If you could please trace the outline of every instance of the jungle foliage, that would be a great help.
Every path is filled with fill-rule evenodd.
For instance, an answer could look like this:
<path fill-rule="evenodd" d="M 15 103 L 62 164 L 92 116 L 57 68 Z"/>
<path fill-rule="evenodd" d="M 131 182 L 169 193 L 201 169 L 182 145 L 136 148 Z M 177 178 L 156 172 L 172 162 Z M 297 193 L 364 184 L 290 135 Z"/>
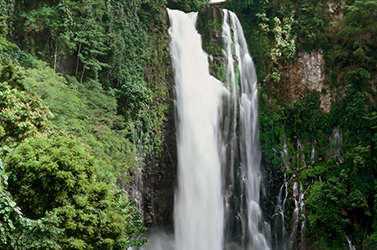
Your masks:
<path fill-rule="evenodd" d="M 106 140 L 119 136 L 110 134 L 116 132 L 108 129 L 108 136 L 103 144 L 96 138 L 91 139 L 99 145 L 85 145 L 75 136 L 75 131 L 64 130 L 68 124 L 60 123 L 62 114 L 57 108 L 59 103 L 63 103 L 60 97 L 52 98 L 53 94 L 61 94 L 63 98 L 69 96 L 75 100 L 67 108 L 72 116 L 67 116 L 67 123 L 80 123 L 75 114 L 73 107 L 84 100 L 84 93 L 80 98 L 72 93 L 72 89 L 65 85 L 65 79 L 53 73 L 52 69 L 41 64 L 39 69 L 30 69 L 33 74 L 26 76 L 21 69 L 4 60 L 1 66 L 2 72 L 1 94 L 2 100 L 0 117 L 1 125 L 1 157 L 5 162 L 1 164 L 1 228 L 2 240 L 0 244 L 2 249 L 121 249 L 142 244 L 147 240 L 135 238 L 145 230 L 140 219 L 140 212 L 136 211 L 134 201 L 128 199 L 113 182 L 121 173 L 125 174 L 133 169 L 128 164 L 138 165 L 130 151 L 118 152 L 108 152 L 107 145 L 115 146 L 113 142 L 106 144 Z M 39 89 L 45 100 L 31 92 L 31 87 L 38 91 L 38 87 L 44 87 L 44 92 Z M 56 120 L 44 102 L 51 104 L 52 110 L 60 120 Z M 92 106 L 95 118 L 96 109 Z M 98 150 L 90 152 L 92 148 Z M 119 168 L 105 167 L 112 166 Z"/>
<path fill-rule="evenodd" d="M 209 4 L 207 0 L 182 1 L 178 0 L 86 1 L 64 0 L 60 1 L 2 0 L 0 4 L 0 86 L 0 141 L 1 193 L 0 216 L 1 249 L 121 249 L 144 244 L 147 240 L 138 236 L 145 231 L 134 201 L 127 198 L 113 182 L 124 188 L 128 187 L 134 173 L 141 166 L 140 157 L 149 153 L 162 157 L 162 129 L 166 114 L 170 110 L 168 80 L 171 74 L 169 61 L 166 14 L 164 20 L 163 5 L 188 11 L 196 11 Z"/>
<path fill-rule="evenodd" d="M 345 7 L 336 2 L 337 10 L 330 10 L 328 2 L 307 0 L 293 1 L 264 1 L 254 0 L 248 1 L 230 0 L 222 5 L 238 12 L 257 67 L 260 83 L 260 120 L 262 151 L 271 165 L 280 166 L 280 171 L 286 173 L 291 185 L 295 182 L 301 182 L 306 189 L 305 198 L 306 213 L 305 236 L 320 249 L 349 249 L 347 238 L 355 245 L 369 249 L 376 248 L 376 180 L 377 121 L 376 116 L 376 37 L 377 6 L 375 1 L 363 0 L 347 1 Z M 278 95 L 280 86 L 291 84 L 280 78 L 286 64 L 295 60 L 298 52 L 308 52 L 319 49 L 324 55 L 326 63 L 325 71 L 326 75 L 325 83 L 330 91 L 332 103 L 329 113 L 320 108 L 320 95 L 328 94 L 327 90 L 317 91 L 306 88 L 304 95 L 291 104 Z M 285 209 L 288 215 L 292 212 L 291 207 Z M 335 139 L 336 131 L 341 138 Z"/>
<path fill-rule="evenodd" d="M 8 188 L 13 195 L 15 202 L 24 209 L 25 217 L 36 219 L 40 219 L 46 216 L 47 211 L 57 216 L 57 228 L 63 229 L 63 236 L 59 238 L 58 242 L 62 249 L 122 249 L 132 246 L 144 244 L 145 240 L 133 240 L 137 234 L 144 231 L 140 217 L 140 212 L 136 212 L 134 207 L 130 206 L 123 193 L 110 183 L 98 180 L 96 162 L 94 158 L 88 154 L 81 143 L 73 139 L 59 136 L 53 137 L 48 137 L 44 135 L 38 135 L 25 141 L 6 156 L 5 161 L 9 175 Z"/>
<path fill-rule="evenodd" d="M 161 155 L 163 138 L 161 130 L 167 114 L 171 108 L 168 104 L 170 90 L 167 82 L 171 75 L 167 47 L 167 25 L 161 6 L 195 12 L 208 4 L 208 0 L 132 0 L 128 1 L 102 0 L 0 0 L 0 52 L 1 56 L 0 71 L 0 157 L 4 163 L 0 162 L 0 218 L 1 249 L 121 249 L 132 245 L 143 244 L 144 239 L 135 241 L 135 235 L 144 231 L 131 201 L 127 200 L 112 183 L 116 180 L 120 186 L 127 186 L 132 174 L 141 164 L 135 158 L 149 154 Z M 306 192 L 306 236 L 321 249 L 348 249 L 347 238 L 366 249 L 375 249 L 377 244 L 377 186 L 376 179 L 377 121 L 376 93 L 377 33 L 377 3 L 372 0 L 348 0 L 345 6 L 331 12 L 325 0 L 229 0 L 220 5 L 236 12 L 240 17 L 260 81 L 260 119 L 262 151 L 270 163 L 276 165 L 290 177 L 297 176 L 291 181 L 302 182 Z M 282 85 L 289 85 L 282 76 L 285 66 L 297 58 L 298 53 L 308 52 L 321 50 L 326 60 L 326 80 L 333 102 L 328 114 L 320 108 L 322 92 L 306 89 L 304 95 L 289 105 L 278 92 Z M 334 128 L 343 136 L 341 142 L 333 139 Z M 281 155 L 285 145 L 288 151 L 286 158 Z M 33 180 L 44 184 L 36 188 Z"/>
<path fill-rule="evenodd" d="M 249 43 L 249 49 L 257 67 L 258 78 L 263 79 L 270 80 L 276 83 L 280 82 L 280 65 L 293 60 L 301 49 L 308 52 L 314 49 L 326 47 L 328 43 L 328 37 L 326 28 L 330 20 L 329 16 L 326 12 L 326 1 L 306 0 L 293 1 L 283 0 L 279 1 L 251 0 L 244 1 L 240 0 L 230 0 L 221 5 L 227 8 L 235 11 L 239 14 L 244 30 L 246 38 Z"/>

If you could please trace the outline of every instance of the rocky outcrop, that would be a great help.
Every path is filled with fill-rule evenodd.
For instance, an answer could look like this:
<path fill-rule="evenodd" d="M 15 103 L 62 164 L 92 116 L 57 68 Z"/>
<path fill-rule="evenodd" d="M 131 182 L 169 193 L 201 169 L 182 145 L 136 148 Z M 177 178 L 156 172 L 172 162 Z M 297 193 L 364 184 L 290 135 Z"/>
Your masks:
<path fill-rule="evenodd" d="M 224 48 L 224 43 L 222 35 L 222 26 L 224 17 L 224 13 L 218 6 L 214 6 L 204 8 L 199 11 L 196 25 L 198 32 L 202 37 L 202 44 L 203 50 L 209 54 L 208 61 L 209 59 L 209 66 L 210 74 L 216 78 L 224 82 L 225 80 L 225 74 L 226 58 L 222 51 L 223 46 Z"/>
<path fill-rule="evenodd" d="M 302 74 L 301 83 L 305 85 L 310 89 L 316 90 L 321 93 L 320 99 L 321 103 L 320 107 L 326 112 L 330 112 L 331 102 L 330 90 L 328 86 L 324 84 L 325 76 L 324 67 L 325 69 L 325 62 L 323 57 L 323 53 L 320 51 L 313 51 L 309 53 L 311 54 L 305 52 L 299 53 L 299 58 L 298 56 L 297 62 L 299 66 L 299 72 L 297 72 Z"/>
<path fill-rule="evenodd" d="M 326 13 L 330 16 L 332 21 L 338 21 L 342 19 L 343 18 L 343 14 L 341 10 L 344 5 L 346 5 L 346 0 L 342 0 L 338 1 L 328 1 L 326 4 Z"/>
<path fill-rule="evenodd" d="M 329 87 L 324 83 L 325 77 L 325 61 L 323 57 L 323 53 L 317 50 L 309 53 L 303 51 L 298 53 L 298 56 L 296 60 L 290 63 L 288 63 L 282 71 L 282 78 L 285 83 L 286 81 L 288 85 L 286 89 L 288 96 L 288 100 L 291 104 L 296 100 L 302 98 L 306 93 L 306 88 L 315 90 L 321 93 L 320 97 L 321 103 L 321 108 L 326 112 L 330 112 L 331 102 L 331 96 Z"/>

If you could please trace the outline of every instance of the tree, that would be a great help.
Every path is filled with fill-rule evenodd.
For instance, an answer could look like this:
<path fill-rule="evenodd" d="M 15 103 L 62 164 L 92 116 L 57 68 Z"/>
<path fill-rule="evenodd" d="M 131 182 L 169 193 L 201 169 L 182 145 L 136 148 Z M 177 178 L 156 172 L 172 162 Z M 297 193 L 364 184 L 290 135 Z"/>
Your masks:
<path fill-rule="evenodd" d="M 331 177 L 330 179 L 324 182 L 316 181 L 310 191 L 310 195 L 305 203 L 306 207 L 309 211 L 308 222 L 310 230 L 313 230 L 310 233 L 311 237 L 315 240 L 315 244 L 319 246 L 322 249 L 345 249 L 346 243 L 346 235 L 344 231 L 345 226 L 351 222 L 346 218 L 345 205 L 346 192 L 342 184 L 338 181 L 336 177 Z"/>
<path fill-rule="evenodd" d="M 15 200 L 28 217 L 36 219 L 42 218 L 50 211 L 57 214 L 59 228 L 64 229 L 64 236 L 58 239 L 62 249 L 108 249 L 121 250 L 127 247 L 144 244 L 145 239 L 138 240 L 134 237 L 145 231 L 140 218 L 140 214 L 113 184 L 98 181 L 96 160 L 86 152 L 85 147 L 76 140 L 64 137 L 48 137 L 44 135 L 38 135 L 35 137 L 28 139 L 7 155 L 5 161 L 9 175 L 9 189 Z"/>
<path fill-rule="evenodd" d="M 49 125 L 48 119 L 52 117 L 52 115 L 47 106 L 45 106 L 40 98 L 26 91 L 22 82 L 23 76 L 17 68 L 4 59 L 0 65 L 0 145 L 0 155 L 10 151 L 10 149 L 16 147 L 21 141 L 30 136 L 34 136 L 37 132 L 47 130 Z"/>
<path fill-rule="evenodd" d="M 126 139 L 129 132 L 124 128 L 126 124 L 123 117 L 117 114 L 117 101 L 113 90 L 105 91 L 97 80 L 87 79 L 84 83 L 80 83 L 73 77 L 66 76 L 66 78 L 58 74 L 54 73 L 53 69 L 49 67 L 42 61 L 35 61 L 36 68 L 27 69 L 24 82 L 27 89 L 34 92 L 42 98 L 44 104 L 48 105 L 51 111 L 55 115 L 50 120 L 54 128 L 65 133 L 70 133 L 77 137 L 90 148 L 91 153 L 98 161 L 99 169 L 101 178 L 114 182 L 118 179 L 118 183 L 122 183 L 122 187 L 127 187 L 128 181 L 133 178 L 128 175 L 128 171 L 133 171 L 139 167 L 141 163 L 135 160 L 135 153 L 131 151 L 135 146 Z"/>
<path fill-rule="evenodd" d="M 61 249 L 57 241 L 57 240 L 62 234 L 62 230 L 56 227 L 56 217 L 54 214 L 48 213 L 46 217 L 36 220 L 32 220 L 24 217 L 20 209 L 12 199 L 10 193 L 6 190 L 8 177 L 5 173 L 2 161 L 0 159 L 0 239 L 0 248 L 4 250 L 33 249 L 48 250 L 57 249 Z"/>
<path fill-rule="evenodd" d="M 335 64 L 337 71 L 341 70 L 342 72 L 340 76 L 346 77 L 348 70 L 353 69 L 362 68 L 368 73 L 376 72 L 375 66 L 377 62 L 377 46 L 376 42 L 377 36 L 377 2 L 373 0 L 357 0 L 351 5 L 347 5 L 343 7 L 345 17 L 341 20 L 333 23 L 333 25 L 338 31 L 335 36 L 335 41 L 334 49 L 330 55 L 330 64 Z"/>

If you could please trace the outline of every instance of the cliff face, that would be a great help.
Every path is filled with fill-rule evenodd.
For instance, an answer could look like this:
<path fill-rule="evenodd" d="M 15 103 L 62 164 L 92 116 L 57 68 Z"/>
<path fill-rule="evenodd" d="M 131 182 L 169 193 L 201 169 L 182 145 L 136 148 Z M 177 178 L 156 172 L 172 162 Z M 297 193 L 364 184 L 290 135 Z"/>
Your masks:
<path fill-rule="evenodd" d="M 145 226 L 158 225 L 171 225 L 174 205 L 174 191 L 176 179 L 177 158 L 176 147 L 176 138 L 173 95 L 174 84 L 171 73 L 171 69 L 169 49 L 169 36 L 168 34 L 169 20 L 166 7 L 161 7 L 162 13 L 153 25 L 149 32 L 148 48 L 157 52 L 156 56 L 146 63 L 144 74 L 145 81 L 155 85 L 154 101 L 159 103 L 159 107 L 164 107 L 163 114 L 164 117 L 158 117 L 161 121 L 159 129 L 161 136 L 162 142 L 160 146 L 162 153 L 158 153 L 151 151 L 145 156 L 143 160 L 145 164 L 142 170 L 142 180 L 141 197 Z"/>
<path fill-rule="evenodd" d="M 325 77 L 325 61 L 323 57 L 323 52 L 316 50 L 309 53 L 303 51 L 298 53 L 297 58 L 292 62 L 286 64 L 282 70 L 281 68 L 282 76 L 282 82 L 286 82 L 286 87 L 283 91 L 287 91 L 287 100 L 291 105 L 295 100 L 302 99 L 307 93 L 306 89 L 315 90 L 321 93 L 320 98 L 321 102 L 320 107 L 326 112 L 330 112 L 331 102 L 330 88 L 324 83 Z"/>
<path fill-rule="evenodd" d="M 148 226 L 161 224 L 167 226 L 172 224 L 174 204 L 174 193 L 176 178 L 177 161 L 176 144 L 174 120 L 174 113 L 170 112 L 167 117 L 168 120 L 163 124 L 164 148 L 164 153 L 162 158 L 155 158 L 152 154 L 148 154 L 144 160 L 145 161 L 145 165 L 142 170 L 142 179 L 143 185 L 142 194 L 144 218 L 144 222 Z"/>

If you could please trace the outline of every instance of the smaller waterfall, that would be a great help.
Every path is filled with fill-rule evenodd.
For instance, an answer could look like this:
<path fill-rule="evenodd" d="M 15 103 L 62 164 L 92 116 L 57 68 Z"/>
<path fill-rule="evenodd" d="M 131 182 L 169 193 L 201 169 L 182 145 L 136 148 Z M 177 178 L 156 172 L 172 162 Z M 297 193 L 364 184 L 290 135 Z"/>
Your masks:
<path fill-rule="evenodd" d="M 334 158 L 336 162 L 338 165 L 343 163 L 344 162 L 343 155 L 342 146 L 343 148 L 343 137 L 341 133 L 337 127 L 336 126 L 333 130 L 331 135 L 329 139 L 330 147 L 330 157 Z"/>
<path fill-rule="evenodd" d="M 285 215 L 285 209 L 286 201 L 288 197 L 288 183 L 286 173 L 284 173 L 284 181 L 281 187 L 280 186 L 279 194 L 277 198 L 277 204 L 276 202 L 274 213 L 271 219 L 271 224 L 272 228 L 271 232 L 272 244 L 272 250 L 287 250 L 287 242 L 288 238 L 287 231 L 285 224 L 286 224 Z M 279 152 L 283 161 L 283 166 L 285 169 L 289 169 L 289 161 L 288 148 L 285 135 L 284 137 L 283 150 Z"/>
<path fill-rule="evenodd" d="M 288 182 L 294 180 L 296 177 L 295 173 L 288 181 L 286 175 L 284 173 L 284 182 L 279 191 L 279 193 L 275 207 L 275 211 L 272 217 L 272 250 L 286 250 L 297 249 L 298 245 L 300 250 L 305 250 L 306 246 L 305 233 L 305 225 L 306 219 L 305 214 L 304 197 L 305 193 L 303 190 L 302 183 L 294 182 L 292 189 L 292 199 L 289 201 L 293 201 L 295 206 L 292 215 L 290 228 L 293 230 L 289 233 L 286 227 L 286 222 L 285 215 L 289 214 L 289 210 L 286 212 L 286 206 L 288 195 Z M 291 168 L 289 164 L 288 145 L 284 136 L 283 149 L 280 153 L 283 161 L 283 166 L 287 169 Z M 297 163 L 301 161 L 306 167 L 305 157 L 303 150 L 303 146 L 300 140 L 297 141 Z M 311 160 L 314 163 L 315 143 L 312 143 Z M 300 239 L 299 243 L 296 239 Z"/>
<path fill-rule="evenodd" d="M 289 161 L 288 148 L 286 140 L 286 136 L 284 135 L 283 151 L 281 151 L 281 154 L 284 165 L 284 167 L 288 169 L 289 167 Z"/>
<path fill-rule="evenodd" d="M 132 185 L 130 189 L 128 190 L 123 190 L 127 195 L 130 198 L 135 198 L 136 200 L 136 204 L 135 206 L 137 210 L 142 212 L 142 216 L 141 219 L 144 220 L 143 205 L 143 194 L 142 194 L 144 183 L 143 185 L 142 173 L 143 169 L 143 165 L 141 164 L 140 164 L 137 170 L 134 174 L 134 180 Z M 135 156 L 135 160 L 141 163 L 143 162 L 142 151 L 142 146 L 140 141 L 141 140 L 136 138 L 138 137 L 137 136 L 135 131 L 133 138 L 135 143 L 134 144 L 134 151 L 138 154 Z M 122 182 L 119 186 L 123 186 Z"/>
<path fill-rule="evenodd" d="M 227 59 L 227 68 L 228 90 L 230 94 L 230 98 L 228 114 L 233 114 L 233 117 L 228 117 L 230 120 L 229 132 L 233 138 L 239 137 L 239 163 L 234 162 L 230 162 L 232 168 L 235 163 L 237 178 L 231 183 L 239 185 L 238 210 L 237 218 L 240 222 L 241 230 L 239 237 L 240 244 L 242 249 L 256 249 L 260 250 L 269 249 L 266 238 L 263 231 L 269 231 L 269 226 L 266 226 L 262 219 L 262 212 L 259 205 L 260 199 L 260 193 L 261 175 L 260 170 L 261 154 L 258 147 L 259 143 L 258 112 L 258 96 L 257 81 L 255 69 L 252 59 L 248 51 L 246 40 L 244 36 L 242 27 L 236 15 L 232 12 L 224 10 L 223 34 L 225 47 L 224 53 Z M 231 120 L 238 121 L 239 127 L 239 135 L 237 135 L 235 124 L 237 124 Z M 235 214 L 226 214 L 227 220 Z M 234 116 L 238 110 L 239 117 Z"/>
<path fill-rule="evenodd" d="M 302 184 L 300 181 L 300 187 L 298 187 L 298 183 L 294 181 L 293 190 L 293 198 L 295 203 L 295 207 L 292 218 L 293 223 L 292 224 L 292 230 L 288 243 L 288 249 L 293 249 L 297 244 L 297 239 L 299 235 L 300 237 L 300 248 L 301 250 L 305 250 L 305 236 L 304 232 L 305 222 L 305 215 L 304 198 L 304 194 L 302 186 Z M 300 231 L 298 231 L 298 228 L 300 228 Z M 297 233 L 300 232 L 300 234 Z"/>
<path fill-rule="evenodd" d="M 286 200 L 288 196 L 288 190 L 287 185 L 288 183 L 286 179 L 286 174 L 284 174 L 284 183 L 281 187 L 279 191 L 279 195 L 277 200 L 277 204 L 276 204 L 274 213 L 271 220 L 273 225 L 272 236 L 272 248 L 275 250 L 286 250 L 287 234 L 285 224 L 285 208 Z"/>
<path fill-rule="evenodd" d="M 306 250 L 306 246 L 305 229 L 305 221 L 306 223 L 305 209 L 304 198 L 305 192 L 303 192 L 302 182 L 300 182 L 299 199 L 298 204 L 299 202 L 299 208 L 300 218 L 302 218 L 301 223 L 301 233 L 300 237 L 301 237 L 300 245 L 300 249 L 302 250 Z"/>
<path fill-rule="evenodd" d="M 356 250 L 355 246 L 353 246 L 351 241 L 347 235 L 347 241 L 349 246 L 349 250 Z"/>
<path fill-rule="evenodd" d="M 298 168 L 300 166 L 299 163 L 300 161 L 305 167 L 306 165 L 304 150 L 303 151 L 304 144 L 303 146 L 300 139 L 298 139 L 297 142 L 297 164 Z"/>
<path fill-rule="evenodd" d="M 310 164 L 314 164 L 315 162 L 316 153 L 315 148 L 316 144 L 316 140 L 314 140 L 311 144 L 311 153 L 310 160 Z"/>

